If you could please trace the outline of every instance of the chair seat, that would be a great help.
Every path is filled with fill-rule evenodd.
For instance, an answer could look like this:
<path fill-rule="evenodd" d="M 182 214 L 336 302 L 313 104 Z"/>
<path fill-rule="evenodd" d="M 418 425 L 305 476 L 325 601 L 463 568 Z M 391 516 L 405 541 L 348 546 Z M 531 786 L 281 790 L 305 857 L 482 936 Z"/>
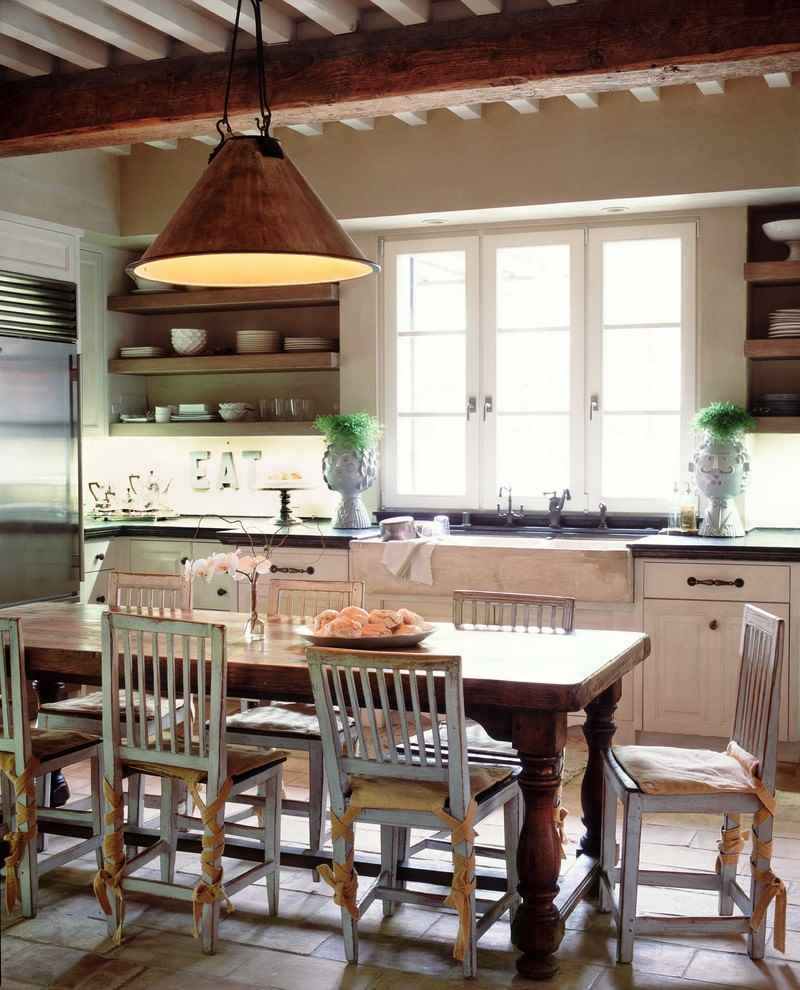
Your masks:
<path fill-rule="evenodd" d="M 40 714 L 46 715 L 71 717 L 102 720 L 103 706 L 101 690 L 86 695 L 41 705 L 39 709 Z M 145 711 L 148 719 L 154 719 L 156 707 L 154 695 L 145 694 Z M 120 711 L 121 721 L 125 721 L 126 715 L 124 691 L 120 691 Z M 169 701 L 161 698 L 160 711 L 162 718 L 169 715 Z M 138 692 L 133 692 L 133 699 L 134 710 L 138 718 L 138 707 L 139 703 Z M 181 708 L 183 703 L 182 699 L 176 699 L 176 707 Z"/>
<path fill-rule="evenodd" d="M 413 781 L 386 777 L 352 776 L 350 780 L 351 789 L 350 798 L 352 803 L 369 810 L 397 810 L 431 812 L 447 808 L 448 794 L 448 785 L 446 781 Z M 516 780 L 520 771 L 505 767 L 478 766 L 470 768 L 470 794 L 479 804 Z"/>
<path fill-rule="evenodd" d="M 228 773 L 235 785 L 271 767 L 286 761 L 288 753 L 275 749 L 266 750 L 255 747 L 232 745 L 226 745 Z M 166 764 L 139 763 L 134 760 L 125 762 L 125 769 L 164 778 L 181 779 L 186 771 Z M 205 783 L 207 779 L 205 772 L 201 772 L 197 779 L 199 783 Z M 197 745 L 193 742 L 191 749 L 194 756 L 198 755 Z M 165 745 L 169 744 L 168 737 L 165 737 Z"/>
<path fill-rule="evenodd" d="M 32 727 L 30 730 L 32 754 L 40 763 L 72 754 L 84 748 L 90 748 L 96 745 L 101 741 L 99 736 L 75 730 L 63 729 L 44 729 Z"/>
<path fill-rule="evenodd" d="M 493 739 L 478 722 L 468 719 L 465 723 L 465 729 L 467 748 L 472 751 L 482 751 L 495 754 L 499 757 L 512 758 L 516 756 L 516 750 L 510 742 Z M 433 743 L 433 729 L 429 729 L 424 734 L 424 740 L 426 747 L 431 747 Z M 446 723 L 442 722 L 439 727 L 441 744 L 446 745 Z"/>
<path fill-rule="evenodd" d="M 311 705 L 294 705 L 290 707 L 281 705 L 265 705 L 234 714 L 227 719 L 227 731 L 254 734 L 299 736 L 320 739 L 320 729 L 315 707 Z"/>
<path fill-rule="evenodd" d="M 755 793 L 752 778 L 740 761 L 728 754 L 708 750 L 671 747 L 620 746 L 611 748 L 615 760 L 641 791 L 647 794 L 682 795 L 726 792 L 733 793 Z"/>

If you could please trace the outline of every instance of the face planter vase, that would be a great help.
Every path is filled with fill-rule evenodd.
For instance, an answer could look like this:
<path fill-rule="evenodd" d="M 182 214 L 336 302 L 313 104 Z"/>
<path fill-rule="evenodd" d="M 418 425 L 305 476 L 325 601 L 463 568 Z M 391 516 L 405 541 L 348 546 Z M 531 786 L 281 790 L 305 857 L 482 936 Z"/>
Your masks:
<path fill-rule="evenodd" d="M 693 471 L 697 489 L 709 500 L 699 533 L 703 536 L 724 537 L 739 537 L 745 534 L 734 499 L 743 492 L 748 479 L 750 466 L 745 446 L 737 439 L 719 440 L 706 432 L 700 445 L 695 452 L 689 469 Z"/>
<path fill-rule="evenodd" d="M 339 445 L 328 445 L 323 458 L 323 475 L 328 488 L 339 493 L 342 499 L 333 524 L 334 528 L 347 529 L 359 529 L 368 528 L 372 525 L 370 515 L 362 501 L 361 494 L 373 484 L 377 475 L 377 450 L 369 448 L 361 450 Z"/>

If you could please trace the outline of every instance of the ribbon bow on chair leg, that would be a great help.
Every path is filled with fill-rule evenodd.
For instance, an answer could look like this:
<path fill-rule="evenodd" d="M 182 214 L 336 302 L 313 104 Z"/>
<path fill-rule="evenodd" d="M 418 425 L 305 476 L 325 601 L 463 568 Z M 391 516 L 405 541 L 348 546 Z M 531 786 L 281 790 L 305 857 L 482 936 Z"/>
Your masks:
<path fill-rule="evenodd" d="M 358 876 L 353 866 L 354 859 L 353 822 L 361 809 L 351 804 L 340 819 L 331 808 L 331 832 L 333 841 L 344 839 L 350 848 L 345 864 L 333 862 L 332 867 L 325 864 L 318 868 L 319 875 L 334 891 L 334 903 L 348 911 L 355 921 L 359 920 L 359 912 L 357 904 Z"/>
<path fill-rule="evenodd" d="M 118 900 L 118 923 L 113 938 L 113 945 L 121 945 L 122 939 L 124 912 L 124 897 L 122 887 L 123 870 L 126 862 L 124 848 L 123 815 L 124 799 L 122 793 L 115 790 L 111 783 L 103 777 L 103 790 L 106 808 L 104 819 L 106 826 L 112 826 L 111 831 L 106 831 L 103 838 L 103 867 L 96 873 L 93 883 L 93 890 L 100 907 L 107 916 L 111 916 L 112 909 L 107 890 Z"/>
<path fill-rule="evenodd" d="M 455 847 L 462 843 L 472 843 L 476 835 L 474 825 L 477 812 L 477 805 L 474 799 L 468 805 L 463 822 L 441 810 L 436 812 L 437 816 L 452 831 L 451 840 L 454 848 L 453 857 L 454 872 L 450 893 L 444 903 L 455 909 L 459 917 L 459 929 L 452 956 L 458 961 L 463 961 L 472 919 L 472 914 L 470 898 L 476 890 L 475 869 L 476 862 L 474 849 L 467 857 L 455 852 Z"/>
<path fill-rule="evenodd" d="M 220 826 L 216 819 L 219 810 L 225 806 L 225 802 L 232 785 L 232 779 L 227 777 L 216 798 L 206 806 L 199 795 L 199 790 L 196 780 L 188 785 L 196 806 L 200 811 L 207 834 L 203 835 L 201 859 L 202 878 L 193 888 L 193 935 L 199 938 L 199 928 L 204 905 L 209 905 L 220 899 L 224 900 L 227 913 L 231 913 L 234 909 L 222 883 L 223 871 L 220 862 L 225 845 L 224 826 Z"/>
<path fill-rule="evenodd" d="M 11 913 L 20 899 L 19 882 L 17 868 L 27 846 L 37 835 L 35 780 L 39 766 L 38 762 L 33 757 L 18 776 L 15 771 L 16 766 L 15 755 L 11 753 L 0 754 L 0 770 L 9 780 L 14 787 L 15 799 L 16 831 L 7 831 L 2 839 L 9 844 L 9 852 L 4 862 L 5 890 L 5 904 L 7 912 Z M 25 802 L 19 800 L 24 794 Z"/>

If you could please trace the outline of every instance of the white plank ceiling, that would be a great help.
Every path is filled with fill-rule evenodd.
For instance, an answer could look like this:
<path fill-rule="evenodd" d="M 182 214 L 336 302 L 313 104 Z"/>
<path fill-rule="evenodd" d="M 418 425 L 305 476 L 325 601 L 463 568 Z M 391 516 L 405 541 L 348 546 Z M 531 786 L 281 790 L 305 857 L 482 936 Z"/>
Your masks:
<path fill-rule="evenodd" d="M 0 80 L 79 71 L 140 61 L 228 50 L 237 0 L 0 0 Z M 262 0 L 265 41 L 270 44 L 411 25 L 446 20 L 584 2 L 589 0 Z M 253 47 L 255 27 L 249 0 L 244 0 L 240 24 L 244 35 L 240 43 Z M 598 93 L 577 93 L 567 97 L 581 110 L 602 108 Z M 481 105 L 472 104 L 449 107 L 453 114 L 465 121 L 481 121 Z M 631 95 L 640 102 L 658 104 L 660 95 L 658 88 L 644 86 L 632 88 Z M 535 114 L 540 108 L 537 99 L 514 99 L 508 103 L 519 114 Z M 409 111 L 393 115 L 411 127 L 427 124 L 428 113 Z M 765 75 L 765 84 L 775 89 L 793 85 L 791 72 Z M 347 118 L 339 123 L 357 131 L 372 131 L 375 120 Z M 703 95 L 724 95 L 724 80 L 696 84 Z M 301 124 L 292 129 L 311 138 L 324 134 L 322 124 Z M 147 142 L 163 151 L 176 147 L 174 141 Z M 129 146 L 103 149 L 114 154 L 129 154 Z M 213 143 L 213 136 L 198 136 L 196 140 Z"/>

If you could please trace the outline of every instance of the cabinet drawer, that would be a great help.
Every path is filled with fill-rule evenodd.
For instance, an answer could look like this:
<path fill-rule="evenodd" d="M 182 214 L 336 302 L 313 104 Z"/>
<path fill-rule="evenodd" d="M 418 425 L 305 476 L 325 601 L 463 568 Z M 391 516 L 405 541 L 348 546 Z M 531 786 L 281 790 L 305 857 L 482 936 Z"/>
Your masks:
<path fill-rule="evenodd" d="M 644 597 L 651 599 L 672 599 L 745 602 L 788 602 L 790 589 L 789 570 L 788 566 L 721 563 L 677 562 L 645 562 Z"/>
<path fill-rule="evenodd" d="M 266 605 L 270 579 L 345 581 L 349 579 L 349 552 L 345 550 L 321 550 L 314 548 L 305 549 L 294 548 L 273 550 L 270 554 L 271 565 L 278 569 L 261 577 L 258 582 L 257 590 L 258 608 L 263 609 Z M 238 586 L 239 611 L 250 611 L 250 586 L 248 581 L 241 581 Z M 310 567 L 313 573 L 307 573 Z"/>
<path fill-rule="evenodd" d="M 87 576 L 92 572 L 111 568 L 110 555 L 111 540 L 95 539 L 85 541 L 83 551 L 83 564 L 84 572 Z"/>
<path fill-rule="evenodd" d="M 138 573 L 161 574 L 182 574 L 186 559 L 207 557 L 214 553 L 227 552 L 229 548 L 217 542 L 153 540 L 133 540 L 131 548 L 131 570 Z M 224 575 L 217 575 L 209 582 L 203 579 L 194 579 L 192 593 L 193 608 L 237 611 L 237 594 L 235 581 Z"/>

